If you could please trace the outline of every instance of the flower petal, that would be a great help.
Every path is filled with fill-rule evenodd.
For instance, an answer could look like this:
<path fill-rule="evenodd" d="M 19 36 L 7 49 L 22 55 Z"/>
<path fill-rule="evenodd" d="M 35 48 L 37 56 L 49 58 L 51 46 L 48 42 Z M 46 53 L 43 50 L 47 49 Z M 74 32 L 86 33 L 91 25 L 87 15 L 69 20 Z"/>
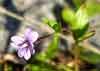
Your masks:
<path fill-rule="evenodd" d="M 13 36 L 12 38 L 11 36 L 11 41 L 12 41 L 17 44 L 17 45 L 22 43 L 24 40 L 25 39 L 19 36 Z"/>
<path fill-rule="evenodd" d="M 24 44 L 23 43 L 21 47 L 24 48 L 28 47 L 28 45 L 29 44 L 25 43 Z"/>
<path fill-rule="evenodd" d="M 33 49 L 32 52 L 32 54 L 35 54 L 35 49 Z"/>
<path fill-rule="evenodd" d="M 31 32 L 29 36 L 26 38 L 28 39 L 30 43 L 34 43 L 38 38 L 39 36 L 37 32 Z"/>
<path fill-rule="evenodd" d="M 10 42 L 10 46 L 15 49 L 16 49 L 16 50 L 20 48 L 19 46 L 12 42 L 11 44 Z"/>
<path fill-rule="evenodd" d="M 22 57 L 24 56 L 25 52 L 25 48 L 19 48 L 17 53 L 19 57 L 23 58 Z"/>
<path fill-rule="evenodd" d="M 34 44 L 33 47 L 29 47 L 31 54 L 35 54 Z"/>
<path fill-rule="evenodd" d="M 32 28 L 27 28 L 25 32 L 25 37 L 28 37 L 32 31 Z"/>
<path fill-rule="evenodd" d="M 27 28 L 29 29 L 26 29 L 25 37 L 28 41 L 29 40 L 30 43 L 33 43 L 38 39 L 39 35 L 38 33 L 34 31 L 35 32 L 32 32 L 32 28 Z"/>
<path fill-rule="evenodd" d="M 24 46 L 23 44 L 22 48 L 26 48 L 28 49 L 25 51 L 30 50 L 31 55 L 32 54 L 35 53 L 34 46 L 32 43 L 30 46 L 26 47 L 24 47 Z"/>
<path fill-rule="evenodd" d="M 33 43 L 30 43 L 30 48 L 29 46 L 30 49 L 34 48 L 34 47 Z"/>
<path fill-rule="evenodd" d="M 29 48 L 26 48 L 25 51 L 24 56 L 25 60 L 27 60 L 31 57 L 31 53 Z"/>
<path fill-rule="evenodd" d="M 39 35 L 37 32 L 32 32 L 30 36 L 32 37 L 31 40 L 32 38 L 32 43 L 33 43 L 38 39 Z"/>

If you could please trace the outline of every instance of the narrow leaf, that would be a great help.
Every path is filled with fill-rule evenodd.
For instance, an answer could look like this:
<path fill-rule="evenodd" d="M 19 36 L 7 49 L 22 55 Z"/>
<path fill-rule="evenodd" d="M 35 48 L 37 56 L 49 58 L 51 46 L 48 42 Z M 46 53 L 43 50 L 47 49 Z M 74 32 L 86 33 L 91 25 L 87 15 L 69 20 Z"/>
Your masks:
<path fill-rule="evenodd" d="M 55 20 L 45 18 L 44 20 L 43 18 L 43 22 L 47 24 L 52 28 L 56 31 L 54 32 L 60 32 L 61 30 L 61 25 Z"/>
<path fill-rule="evenodd" d="M 83 36 L 78 39 L 78 41 L 82 41 L 91 37 L 96 33 L 93 31 L 91 32 L 86 33 L 84 36 Z"/>

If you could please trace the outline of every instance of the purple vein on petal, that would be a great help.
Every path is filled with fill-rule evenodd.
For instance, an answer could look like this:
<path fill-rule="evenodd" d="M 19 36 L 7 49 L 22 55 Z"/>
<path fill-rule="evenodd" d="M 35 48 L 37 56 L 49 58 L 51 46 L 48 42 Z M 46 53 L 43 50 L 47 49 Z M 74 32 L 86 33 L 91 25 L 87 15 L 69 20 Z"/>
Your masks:
<path fill-rule="evenodd" d="M 26 38 L 29 37 L 30 33 L 32 32 L 32 28 L 27 28 L 25 32 L 25 36 Z"/>
<path fill-rule="evenodd" d="M 17 44 L 19 44 L 23 42 L 24 40 L 22 37 L 18 36 L 13 36 L 12 38 L 11 36 L 11 41 Z"/>
<path fill-rule="evenodd" d="M 31 32 L 31 36 L 30 34 L 31 38 L 30 38 L 32 42 L 33 43 L 38 39 L 39 35 L 37 32 Z"/>
<path fill-rule="evenodd" d="M 38 38 L 38 36 L 39 36 L 37 32 L 32 32 L 32 28 L 28 28 L 27 30 L 26 28 L 25 36 L 27 40 L 29 40 L 30 43 L 34 43 Z"/>
<path fill-rule="evenodd" d="M 19 48 L 17 53 L 18 53 L 19 58 L 20 57 L 23 57 L 25 53 L 25 49 L 23 48 Z"/>
<path fill-rule="evenodd" d="M 17 50 L 20 48 L 19 46 L 12 42 L 11 44 L 10 42 L 10 46 L 13 46 L 11 47 Z"/>
<path fill-rule="evenodd" d="M 35 52 L 35 51 L 34 47 L 29 47 L 31 54 L 34 54 Z M 33 44 L 33 46 L 34 46 L 34 45 Z"/>
<path fill-rule="evenodd" d="M 25 48 L 24 58 L 27 60 L 31 57 L 31 53 L 29 49 L 30 48 Z"/>

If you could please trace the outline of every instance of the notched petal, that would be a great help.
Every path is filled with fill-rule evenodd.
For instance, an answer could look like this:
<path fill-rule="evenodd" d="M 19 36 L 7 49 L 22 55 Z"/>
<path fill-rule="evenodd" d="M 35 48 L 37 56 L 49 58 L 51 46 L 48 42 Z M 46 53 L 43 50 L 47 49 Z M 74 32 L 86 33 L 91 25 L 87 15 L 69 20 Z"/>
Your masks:
<path fill-rule="evenodd" d="M 28 37 L 32 31 L 32 28 L 27 28 L 25 32 L 25 36 Z"/>
<path fill-rule="evenodd" d="M 26 47 L 24 55 L 25 60 L 29 60 L 31 57 L 31 53 L 28 47 L 27 49 Z"/>
<path fill-rule="evenodd" d="M 16 49 L 21 48 L 19 46 L 12 42 L 11 44 L 10 42 L 10 46 L 15 49 L 18 50 Z"/>
<path fill-rule="evenodd" d="M 17 44 L 21 44 L 24 40 L 25 39 L 19 36 L 13 36 L 12 38 L 11 36 L 11 41 Z"/>
<path fill-rule="evenodd" d="M 30 41 L 33 43 L 38 39 L 39 35 L 37 32 L 31 32 L 31 34 L 29 36 Z"/>
<path fill-rule="evenodd" d="M 25 49 L 23 48 L 18 49 L 18 53 L 17 51 L 18 56 L 22 58 L 23 57 L 25 53 Z"/>

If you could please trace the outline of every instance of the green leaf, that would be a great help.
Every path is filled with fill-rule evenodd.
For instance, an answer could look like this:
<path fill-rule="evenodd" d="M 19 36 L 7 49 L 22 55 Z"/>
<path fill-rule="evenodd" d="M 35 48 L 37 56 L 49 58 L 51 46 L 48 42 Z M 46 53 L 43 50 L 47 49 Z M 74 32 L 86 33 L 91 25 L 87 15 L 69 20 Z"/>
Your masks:
<path fill-rule="evenodd" d="M 89 32 L 84 35 L 78 39 L 78 41 L 82 41 L 91 37 L 96 33 L 93 31 L 91 32 Z"/>
<path fill-rule="evenodd" d="M 88 29 L 89 28 L 88 17 L 86 10 L 83 9 L 83 6 L 81 6 L 78 11 L 77 11 L 75 15 L 76 19 L 72 26 L 71 27 L 73 34 L 75 39 L 77 40 L 82 37 L 84 36 Z"/>
<path fill-rule="evenodd" d="M 46 57 L 46 53 L 44 52 L 42 52 L 38 54 L 35 56 L 35 59 L 40 61 L 44 62 L 49 59 Z"/>
<path fill-rule="evenodd" d="M 54 32 L 61 32 L 61 25 L 55 20 L 45 18 L 44 17 L 43 22 L 47 24 L 52 28 L 56 31 Z"/>
<path fill-rule="evenodd" d="M 75 14 L 71 9 L 67 8 L 65 8 L 62 12 L 62 19 L 63 17 L 64 21 L 69 22 L 69 24 L 71 28 L 75 39 L 77 40 L 82 37 L 84 36 L 88 29 L 89 25 L 89 23 L 88 22 L 90 17 L 93 17 L 91 16 L 98 14 L 96 13 L 100 13 L 100 3 L 98 2 L 95 1 L 97 0 L 87 0 L 78 10 Z"/>
<path fill-rule="evenodd" d="M 36 62 L 38 63 L 28 64 L 25 66 L 29 71 L 55 71 L 55 70 L 52 65 L 46 64 L 48 63 L 38 62 L 40 63 Z"/>
<path fill-rule="evenodd" d="M 70 9 L 68 8 L 64 10 L 63 9 L 62 16 L 64 20 L 64 21 L 69 22 L 69 24 L 73 33 L 73 34 L 75 38 L 76 39 L 80 38 L 82 36 L 86 33 L 87 30 L 89 25 L 88 22 L 88 17 L 86 11 L 81 8 L 83 7 L 79 8 L 79 9 L 76 13 L 76 14 Z"/>
<path fill-rule="evenodd" d="M 63 17 L 64 21 L 69 22 L 69 24 L 72 30 L 74 30 L 83 29 L 86 25 L 88 21 L 88 16 L 85 10 L 84 11 L 82 7 L 80 7 L 78 11 L 76 13 L 69 8 L 67 8 L 63 9 L 62 14 L 62 19 Z"/>
<path fill-rule="evenodd" d="M 72 28 L 73 32 L 76 39 L 81 38 L 84 36 L 88 29 L 89 25 L 88 26 L 89 23 L 88 22 L 91 17 L 97 14 L 100 14 L 100 3 L 96 2 L 96 0 L 90 0 L 92 1 L 88 0 L 85 2 L 86 3 L 82 5 L 76 13 L 77 22 L 73 23 L 76 25 L 72 26 Z"/>
<path fill-rule="evenodd" d="M 84 29 L 85 27 L 88 23 L 88 16 L 86 10 L 82 9 L 84 8 L 82 5 L 76 13 L 77 22 L 75 24 L 77 25 L 72 27 L 74 28 L 72 29 Z"/>
<path fill-rule="evenodd" d="M 100 54 L 98 54 L 94 52 L 88 50 L 82 47 L 80 47 L 80 58 L 89 62 L 90 63 L 96 64 L 100 63 Z"/>
<path fill-rule="evenodd" d="M 73 24 L 76 20 L 75 14 L 74 11 L 69 8 L 64 8 L 62 11 L 62 17 L 65 22 L 69 22 L 67 23 L 71 26 L 73 26 Z"/>
<path fill-rule="evenodd" d="M 100 2 L 98 2 L 95 0 L 86 0 L 86 2 L 80 6 L 80 7 L 76 13 L 77 21 L 78 24 L 81 24 L 79 25 L 81 29 L 81 26 L 84 26 L 86 24 L 88 24 L 86 23 L 90 20 L 88 19 L 91 18 L 93 16 L 97 14 L 100 14 Z"/>
<path fill-rule="evenodd" d="M 88 31 L 89 24 L 85 25 L 86 26 L 82 29 L 76 29 L 72 30 L 74 38 L 74 39 L 78 41 L 78 39 L 83 37 L 86 33 L 87 29 Z"/>
<path fill-rule="evenodd" d="M 87 23 L 88 25 L 89 18 L 92 17 L 92 16 L 97 14 L 98 12 L 100 15 L 100 3 L 96 2 L 96 0 L 88 0 L 82 5 L 81 5 L 79 9 L 76 13 L 77 22 L 76 23 L 76 27 L 72 27 L 75 29 L 79 28 L 82 29 L 84 28 Z"/>
<path fill-rule="evenodd" d="M 81 30 L 82 28 L 83 30 L 84 26 L 88 23 L 90 17 L 92 17 L 92 16 L 97 14 L 98 12 L 100 15 L 100 3 L 97 3 L 96 0 L 90 0 L 92 1 L 88 0 L 85 2 L 86 3 L 81 6 L 80 7 L 78 11 L 76 13 L 77 22 L 76 25 L 77 23 L 76 27 L 73 27 L 77 29 L 79 26 Z"/>

